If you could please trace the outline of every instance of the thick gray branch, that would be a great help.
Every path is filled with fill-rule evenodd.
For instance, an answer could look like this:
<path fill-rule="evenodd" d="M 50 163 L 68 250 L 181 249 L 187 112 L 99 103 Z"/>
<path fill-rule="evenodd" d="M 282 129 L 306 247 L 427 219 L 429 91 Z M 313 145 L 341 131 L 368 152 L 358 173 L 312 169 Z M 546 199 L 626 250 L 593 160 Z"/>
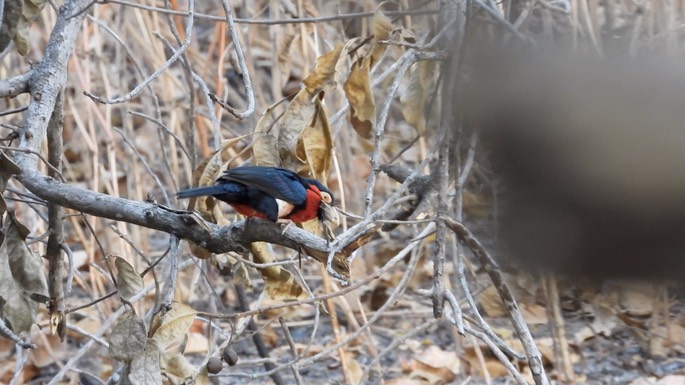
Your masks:
<path fill-rule="evenodd" d="M 91 0 L 77 0 L 67 3 L 60 8 L 58 19 L 48 42 L 43 60 L 32 71 L 28 82 L 31 98 L 25 118 L 21 126 L 19 148 L 28 150 L 39 151 L 41 143 L 45 137 L 48 122 L 54 108 L 58 93 L 63 89 L 67 78 L 68 61 L 72 52 L 86 12 L 80 12 L 90 4 Z M 37 159 L 29 154 L 17 152 L 15 158 L 17 165 L 23 169 L 35 167 Z"/>
<path fill-rule="evenodd" d="M 87 190 L 57 181 L 42 174 L 33 168 L 25 168 L 17 177 L 27 189 L 39 197 L 61 206 L 96 216 L 130 223 L 166 232 L 194 242 L 214 253 L 233 251 L 244 252 L 246 247 L 252 242 L 261 241 L 277 244 L 295 249 L 302 245 L 310 249 L 327 252 L 328 248 L 326 241 L 304 230 L 291 226 L 281 236 L 281 227 L 277 224 L 257 219 L 251 219 L 247 223 L 243 221 L 224 227 L 210 223 L 198 224 L 195 217 L 186 212 L 168 209 L 153 203 L 134 201 Z"/>
<path fill-rule="evenodd" d="M 31 77 L 32 73 L 28 72 L 17 76 L 0 81 L 0 97 L 14 97 L 20 94 L 28 92 L 28 82 Z"/>

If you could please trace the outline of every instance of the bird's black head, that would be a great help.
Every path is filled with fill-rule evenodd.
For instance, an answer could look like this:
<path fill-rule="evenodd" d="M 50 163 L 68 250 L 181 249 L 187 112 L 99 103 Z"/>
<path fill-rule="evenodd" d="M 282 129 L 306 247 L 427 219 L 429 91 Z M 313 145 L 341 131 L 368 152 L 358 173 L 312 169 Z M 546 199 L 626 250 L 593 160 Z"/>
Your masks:
<path fill-rule="evenodd" d="M 316 179 L 304 179 L 307 183 L 314 186 L 319 190 L 321 197 L 322 202 L 332 206 L 336 203 L 333 195 L 329 189 Z"/>

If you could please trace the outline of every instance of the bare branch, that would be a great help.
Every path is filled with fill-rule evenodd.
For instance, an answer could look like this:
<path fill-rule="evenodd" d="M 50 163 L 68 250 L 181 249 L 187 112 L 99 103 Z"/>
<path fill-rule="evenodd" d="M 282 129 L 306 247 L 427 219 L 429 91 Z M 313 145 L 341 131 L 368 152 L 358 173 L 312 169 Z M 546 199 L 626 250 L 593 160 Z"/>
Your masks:
<path fill-rule="evenodd" d="M 516 301 L 508 286 L 504 281 L 500 270 L 497 264 L 482 245 L 468 229 L 462 224 L 450 218 L 443 218 L 445 223 L 472 251 L 490 277 L 502 300 L 508 312 L 513 325 L 523 345 L 534 380 L 537 385 L 548 385 L 549 381 L 545 372 L 542 362 L 541 354 L 536 345 L 523 317 Z"/>
<path fill-rule="evenodd" d="M 18 95 L 24 93 L 28 92 L 28 84 L 33 72 L 29 72 L 7 79 L 0 81 L 0 97 L 13 97 Z"/>
<path fill-rule="evenodd" d="M 231 7 L 227 0 L 222 0 L 222 5 L 224 9 L 226 21 L 227 21 L 231 37 L 244 83 L 248 101 L 248 105 L 245 111 L 241 112 L 237 111 L 226 103 L 213 94 L 209 94 L 210 98 L 231 114 L 240 119 L 246 118 L 250 116 L 254 113 L 255 105 L 255 98 L 251 79 L 249 73 L 244 55 L 234 21 L 232 8 Z"/>

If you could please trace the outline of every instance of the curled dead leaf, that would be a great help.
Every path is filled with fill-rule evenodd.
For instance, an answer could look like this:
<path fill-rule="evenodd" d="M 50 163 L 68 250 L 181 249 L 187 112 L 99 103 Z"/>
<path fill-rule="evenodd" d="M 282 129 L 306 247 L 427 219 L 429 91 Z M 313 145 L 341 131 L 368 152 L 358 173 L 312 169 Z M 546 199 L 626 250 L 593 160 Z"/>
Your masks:
<path fill-rule="evenodd" d="M 270 266 L 270 267 L 257 268 L 266 283 L 265 292 L 270 299 L 276 301 L 285 301 L 302 299 L 307 298 L 307 293 L 300 285 L 289 271 L 280 266 Z M 256 242 L 249 245 L 256 263 L 270 263 L 276 261 L 270 245 L 262 242 Z"/>
<path fill-rule="evenodd" d="M 426 101 L 434 81 L 437 64 L 433 61 L 421 61 L 413 65 L 414 68 L 410 76 L 410 80 L 400 96 L 400 101 L 402 105 L 402 112 L 405 120 L 415 128 L 420 135 L 424 135 L 426 128 L 426 120 L 425 113 Z"/>
<path fill-rule="evenodd" d="M 393 29 L 391 20 L 382 12 L 381 8 L 382 4 L 375 11 L 373 19 L 373 26 L 374 42 L 372 51 L 370 57 L 370 66 L 371 68 L 378 62 L 385 51 L 386 46 L 378 43 L 379 41 L 388 40 Z"/>
<path fill-rule="evenodd" d="M 370 82 L 369 73 L 371 60 L 368 58 L 363 58 L 353 64 L 352 69 L 343 87 L 350 106 L 350 121 L 355 131 L 361 136 L 366 139 L 371 139 L 376 121 L 376 109 Z"/>
<path fill-rule="evenodd" d="M 283 115 L 278 137 L 278 151 L 283 167 L 299 172 L 302 168 L 306 166 L 306 160 L 302 159 L 297 156 L 297 150 L 299 139 L 303 131 L 313 121 L 316 111 L 316 105 L 313 100 L 320 98 L 319 93 L 312 94 L 305 87 L 293 99 Z"/>
<path fill-rule="evenodd" d="M 122 258 L 117 256 L 116 256 L 114 260 L 115 267 L 117 268 L 117 288 L 119 296 L 125 301 L 129 301 L 144 288 L 144 283 L 142 278 L 139 273 L 136 272 L 132 265 Z"/>
<path fill-rule="evenodd" d="M 109 351 L 111 356 L 118 361 L 126 362 L 130 362 L 142 354 L 145 348 L 147 339 L 147 333 L 145 323 L 142 318 L 130 312 L 128 318 L 121 319 L 112 329 L 109 339 Z"/>
<path fill-rule="evenodd" d="M 162 385 L 162 377 L 160 365 L 160 349 L 157 343 L 154 339 L 148 339 L 142 354 L 135 357 L 131 362 L 128 377 L 131 384 L 152 385 Z"/>
<path fill-rule="evenodd" d="M 303 81 L 307 91 L 311 94 L 317 94 L 322 91 L 333 88 L 335 85 L 335 70 L 343 48 L 343 44 L 338 44 L 333 50 L 328 52 L 317 58 L 317 63 L 315 69 Z"/>
<path fill-rule="evenodd" d="M 299 137 L 296 151 L 298 158 L 305 160 L 308 166 L 310 175 L 321 181 L 326 181 L 332 164 L 332 158 L 333 142 L 327 115 L 324 106 L 319 98 L 314 99 L 315 109 L 314 116 L 311 123 L 304 128 Z"/>
<path fill-rule="evenodd" d="M 187 305 L 179 302 L 173 302 L 171 309 L 163 317 L 159 326 L 154 332 L 152 339 L 156 340 L 160 349 L 165 351 L 170 345 L 180 343 L 187 333 L 194 320 L 197 313 L 194 309 Z"/>
<path fill-rule="evenodd" d="M 18 53 L 23 56 L 27 54 L 29 50 L 29 31 L 31 23 L 37 18 L 47 2 L 47 0 L 24 0 L 21 10 L 21 14 L 17 22 L 15 36 L 14 34 L 14 39 Z"/>

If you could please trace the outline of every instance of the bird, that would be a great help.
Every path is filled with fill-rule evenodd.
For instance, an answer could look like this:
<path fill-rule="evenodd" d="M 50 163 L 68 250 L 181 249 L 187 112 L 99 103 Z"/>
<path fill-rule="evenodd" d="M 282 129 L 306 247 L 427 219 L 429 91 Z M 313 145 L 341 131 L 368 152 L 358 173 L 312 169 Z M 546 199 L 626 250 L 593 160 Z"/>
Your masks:
<path fill-rule="evenodd" d="M 229 169 L 217 179 L 215 185 L 185 189 L 178 192 L 177 197 L 182 199 L 210 195 L 229 204 L 239 213 L 249 218 L 255 217 L 275 222 L 299 224 L 314 219 L 337 225 L 338 217 L 333 207 L 334 203 L 334 197 L 330 190 L 317 180 L 303 177 L 291 170 L 278 167 L 256 166 L 243 166 Z"/>

